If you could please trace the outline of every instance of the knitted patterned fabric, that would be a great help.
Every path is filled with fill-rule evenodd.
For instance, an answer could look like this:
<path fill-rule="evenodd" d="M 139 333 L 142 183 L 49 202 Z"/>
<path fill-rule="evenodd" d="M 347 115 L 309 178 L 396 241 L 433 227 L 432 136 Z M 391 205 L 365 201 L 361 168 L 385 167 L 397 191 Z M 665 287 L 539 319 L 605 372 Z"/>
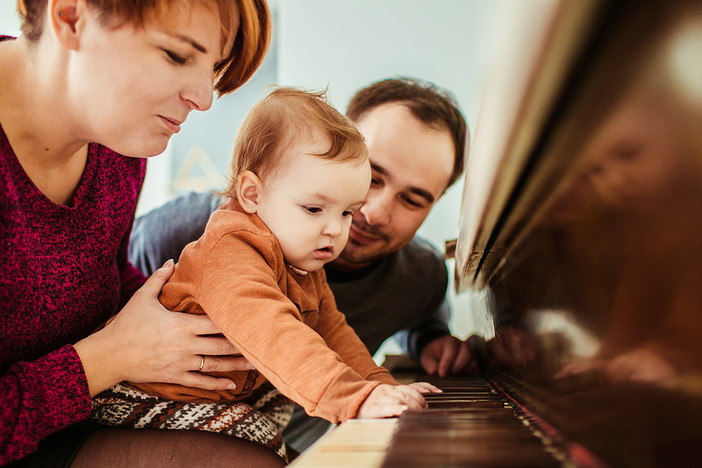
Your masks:
<path fill-rule="evenodd" d="M 245 400 L 220 402 L 186 403 L 162 399 L 125 385 L 119 384 L 101 393 L 93 399 L 93 418 L 107 425 L 141 428 L 185 430 L 198 430 L 221 433 L 253 441 L 275 451 L 286 460 L 285 444 L 282 439 L 282 432 L 292 416 L 293 404 L 269 383 L 265 383 Z"/>
<path fill-rule="evenodd" d="M 26 175 L 0 126 L 0 265 L 0 465 L 19 458 L 35 450 L 39 441 L 51 433 L 89 417 L 90 405 L 87 381 L 79 358 L 71 345 L 89 334 L 118 310 L 143 282 L 145 278 L 127 262 L 128 237 L 145 172 L 146 160 L 124 157 L 100 145 L 89 144 L 87 163 L 70 206 L 57 205 L 44 196 Z"/>

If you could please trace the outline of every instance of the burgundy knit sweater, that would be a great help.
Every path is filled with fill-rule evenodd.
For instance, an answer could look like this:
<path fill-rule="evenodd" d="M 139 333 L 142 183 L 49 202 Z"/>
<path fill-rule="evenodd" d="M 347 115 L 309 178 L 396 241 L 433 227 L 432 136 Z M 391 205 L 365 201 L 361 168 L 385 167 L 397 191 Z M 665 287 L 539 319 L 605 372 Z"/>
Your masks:
<path fill-rule="evenodd" d="M 87 382 L 80 359 L 71 344 L 86 336 L 117 311 L 143 282 L 145 278 L 127 261 L 127 246 L 138 197 L 145 173 L 146 160 L 124 157 L 100 145 L 90 144 L 85 170 L 70 207 L 54 204 L 37 189 L 22 168 L 0 125 L 0 265 L 0 465 L 19 458 L 35 450 L 39 441 L 48 435 L 71 424 L 89 418 L 90 402 Z"/>

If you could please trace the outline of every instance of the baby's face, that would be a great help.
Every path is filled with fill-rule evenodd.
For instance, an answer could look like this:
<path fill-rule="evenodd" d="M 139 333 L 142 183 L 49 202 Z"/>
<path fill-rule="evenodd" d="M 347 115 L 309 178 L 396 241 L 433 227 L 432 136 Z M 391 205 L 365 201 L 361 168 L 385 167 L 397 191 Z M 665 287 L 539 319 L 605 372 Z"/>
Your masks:
<path fill-rule="evenodd" d="M 279 241 L 286 262 L 298 268 L 308 271 L 316 271 L 338 256 L 346 244 L 353 212 L 361 206 L 369 189 L 371 177 L 370 164 L 368 160 L 360 164 L 358 160 L 342 163 L 323 159 L 310 153 L 324 153 L 328 146 L 308 142 L 293 146 L 287 156 L 287 167 L 263 182 L 263 189 L 259 196 L 258 215 Z"/>

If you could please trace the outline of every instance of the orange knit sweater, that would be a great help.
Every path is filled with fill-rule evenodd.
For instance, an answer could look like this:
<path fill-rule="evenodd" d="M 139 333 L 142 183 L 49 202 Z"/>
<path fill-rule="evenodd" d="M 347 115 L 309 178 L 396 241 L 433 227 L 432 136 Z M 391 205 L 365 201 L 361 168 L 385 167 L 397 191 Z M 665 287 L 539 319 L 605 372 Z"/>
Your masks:
<path fill-rule="evenodd" d="M 223 374 L 235 380 L 238 389 L 231 391 L 211 391 L 165 383 L 130 384 L 151 394 L 178 401 L 238 400 L 245 398 L 266 379 L 288 397 L 302 406 L 308 414 L 336 422 L 353 418 L 368 395 L 379 383 L 398 384 L 384 368 L 377 366 L 363 344 L 346 322 L 343 314 L 338 311 L 323 270 L 300 276 L 285 264 L 279 243 L 258 216 L 245 213 L 236 200 L 229 200 L 213 213 L 201 238 L 187 246 L 182 253 L 173 275 L 163 289 L 159 298 L 164 307 L 174 311 L 208 315 L 225 335 L 257 369 Z"/>

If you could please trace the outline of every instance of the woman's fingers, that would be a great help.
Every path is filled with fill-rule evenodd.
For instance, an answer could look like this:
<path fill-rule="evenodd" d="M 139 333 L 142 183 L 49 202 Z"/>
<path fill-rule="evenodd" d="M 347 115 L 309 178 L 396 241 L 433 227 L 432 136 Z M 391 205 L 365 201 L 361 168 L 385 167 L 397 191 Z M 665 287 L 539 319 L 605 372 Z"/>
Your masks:
<path fill-rule="evenodd" d="M 226 378 L 216 377 L 205 375 L 198 372 L 185 372 L 180 378 L 177 383 L 181 385 L 208 390 L 232 390 L 236 389 L 236 385 L 230 380 Z"/>
<path fill-rule="evenodd" d="M 256 368 L 243 356 L 220 356 L 204 355 L 198 360 L 194 369 L 193 370 L 201 372 L 220 372 L 243 371 L 251 370 Z M 202 363 L 202 368 L 199 367 Z"/>
<path fill-rule="evenodd" d="M 175 265 L 173 260 L 167 260 L 162 267 L 154 271 L 142 286 L 135 294 L 145 294 L 149 296 L 158 296 L 164 284 L 166 283 L 173 273 L 175 269 Z"/>
<path fill-rule="evenodd" d="M 215 356 L 240 355 L 238 348 L 222 335 L 207 335 L 201 336 L 191 334 L 184 345 L 186 348 L 194 354 L 198 354 Z"/>
<path fill-rule="evenodd" d="M 221 334 L 221 331 L 207 315 L 199 315 L 187 313 L 179 313 L 182 319 L 187 325 L 192 334 L 197 335 L 214 335 Z"/>

